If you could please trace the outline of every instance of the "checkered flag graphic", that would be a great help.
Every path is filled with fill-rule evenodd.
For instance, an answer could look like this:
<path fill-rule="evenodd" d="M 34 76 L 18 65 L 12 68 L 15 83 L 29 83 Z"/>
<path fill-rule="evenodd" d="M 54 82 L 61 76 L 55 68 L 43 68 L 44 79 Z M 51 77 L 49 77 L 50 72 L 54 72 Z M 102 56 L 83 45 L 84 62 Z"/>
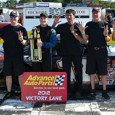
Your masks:
<path fill-rule="evenodd" d="M 63 85 L 64 80 L 65 76 L 66 75 L 57 75 L 56 77 L 55 86 Z"/>
<path fill-rule="evenodd" d="M 62 18 L 65 18 L 65 8 L 50 8 L 49 11 L 49 17 L 52 17 L 53 19 L 53 17 L 58 15 L 59 16 Z"/>

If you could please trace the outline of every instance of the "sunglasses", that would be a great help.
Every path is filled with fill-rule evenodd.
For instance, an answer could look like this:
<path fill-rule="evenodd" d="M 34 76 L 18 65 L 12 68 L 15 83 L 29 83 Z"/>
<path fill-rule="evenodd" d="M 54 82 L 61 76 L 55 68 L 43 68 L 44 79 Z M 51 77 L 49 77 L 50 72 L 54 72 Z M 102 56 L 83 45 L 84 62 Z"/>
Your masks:
<path fill-rule="evenodd" d="M 17 18 L 19 16 L 10 16 L 10 18 Z"/>

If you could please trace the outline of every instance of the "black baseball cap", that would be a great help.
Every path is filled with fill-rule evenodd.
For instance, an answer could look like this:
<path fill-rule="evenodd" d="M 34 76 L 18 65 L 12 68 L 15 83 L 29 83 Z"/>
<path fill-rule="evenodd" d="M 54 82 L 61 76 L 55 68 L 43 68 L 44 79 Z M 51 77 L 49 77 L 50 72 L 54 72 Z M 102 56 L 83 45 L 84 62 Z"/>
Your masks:
<path fill-rule="evenodd" d="M 96 7 L 95 6 L 92 10 L 92 12 L 99 12 L 100 10 L 100 8 Z"/>
<path fill-rule="evenodd" d="M 45 12 L 41 12 L 40 17 L 44 17 L 48 18 L 48 14 Z"/>
<path fill-rule="evenodd" d="M 19 15 L 18 11 L 11 11 L 10 16 L 13 16 L 18 17 Z"/>

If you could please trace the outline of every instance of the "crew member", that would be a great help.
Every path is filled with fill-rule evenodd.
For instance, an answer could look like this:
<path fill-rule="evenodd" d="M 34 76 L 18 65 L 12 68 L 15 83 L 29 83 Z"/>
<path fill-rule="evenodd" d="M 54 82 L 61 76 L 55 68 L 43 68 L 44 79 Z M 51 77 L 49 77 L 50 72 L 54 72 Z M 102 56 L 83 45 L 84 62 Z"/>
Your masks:
<path fill-rule="evenodd" d="M 26 29 L 18 23 L 19 15 L 20 14 L 16 11 L 12 11 L 10 14 L 10 18 L 11 24 L 8 25 L 4 27 L 0 30 L 0 37 L 3 38 L 4 42 L 3 44 L 4 52 L 4 65 L 3 72 L 5 77 L 6 75 L 6 82 L 7 92 L 5 96 L 4 95 L 4 99 L 6 99 L 11 97 L 15 94 L 12 91 L 12 76 L 18 77 L 17 78 L 19 81 L 20 89 L 21 87 L 21 85 L 22 75 L 24 71 L 24 62 L 23 57 L 24 51 L 24 47 L 27 43 L 28 38 Z"/>
<path fill-rule="evenodd" d="M 40 70 L 37 71 L 47 72 L 52 70 L 52 48 L 55 47 L 57 39 L 56 37 L 56 33 L 54 29 L 47 24 L 48 22 L 48 14 L 46 12 L 42 12 L 40 15 L 40 25 L 36 26 L 36 29 L 37 27 L 40 31 L 40 34 L 41 42 L 37 42 L 37 46 L 42 48 L 42 62 L 38 64 L 40 64 Z"/>
<path fill-rule="evenodd" d="M 106 49 L 107 44 L 106 42 L 110 40 L 110 37 L 111 31 L 109 27 L 107 22 L 103 21 L 102 22 L 100 18 L 101 16 L 100 9 L 96 7 L 92 9 L 92 12 L 93 20 L 87 23 L 85 28 L 84 29 L 86 34 L 83 35 L 83 38 L 86 40 L 88 40 L 87 55 L 87 56 L 86 73 L 90 76 L 91 84 L 91 91 L 90 95 L 92 99 L 94 99 L 96 98 L 95 81 L 96 75 L 97 75 L 101 76 L 102 86 L 103 86 L 102 97 L 105 99 L 110 99 L 110 97 L 107 92 L 106 87 L 106 83 L 107 67 L 107 59 L 108 55 L 107 48 Z"/>
<path fill-rule="evenodd" d="M 56 29 L 56 33 L 59 34 L 60 34 L 61 43 L 60 44 L 60 49 L 62 58 L 63 70 L 63 71 L 67 72 L 67 85 L 68 99 L 74 98 L 73 97 L 74 95 L 76 99 L 81 98 L 82 81 L 82 50 L 81 43 L 80 43 L 83 39 L 82 40 L 82 35 L 78 27 L 79 26 L 78 24 L 74 22 L 75 17 L 75 13 L 76 13 L 73 9 L 69 9 L 67 10 L 66 11 L 66 16 L 67 22 L 65 23 L 60 24 L 54 29 Z M 73 95 L 72 93 L 71 80 L 70 76 L 71 70 L 72 65 L 74 65 L 75 79 L 76 83 L 75 81 L 75 86 L 74 91 L 75 89 L 75 94 Z M 56 17 L 52 26 L 53 27 L 55 27 L 60 21 L 59 22 L 59 17 Z"/>

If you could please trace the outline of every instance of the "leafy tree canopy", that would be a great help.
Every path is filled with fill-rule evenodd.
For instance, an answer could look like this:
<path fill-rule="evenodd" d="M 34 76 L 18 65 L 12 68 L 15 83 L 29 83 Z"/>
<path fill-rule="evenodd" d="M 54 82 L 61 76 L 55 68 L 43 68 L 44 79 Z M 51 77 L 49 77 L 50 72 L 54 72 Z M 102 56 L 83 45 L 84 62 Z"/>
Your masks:
<path fill-rule="evenodd" d="M 67 3 L 82 3 L 80 2 L 85 1 L 88 5 L 90 2 L 94 5 L 98 5 L 105 8 L 105 7 L 108 8 L 115 8 L 115 2 L 109 2 L 98 0 L 20 0 L 19 3 L 35 2 L 58 2 L 59 4 L 59 2 L 64 4 Z M 6 2 L 2 2 L 0 3 L 0 7 L 15 8 L 17 3 L 17 0 L 7 0 Z"/>

